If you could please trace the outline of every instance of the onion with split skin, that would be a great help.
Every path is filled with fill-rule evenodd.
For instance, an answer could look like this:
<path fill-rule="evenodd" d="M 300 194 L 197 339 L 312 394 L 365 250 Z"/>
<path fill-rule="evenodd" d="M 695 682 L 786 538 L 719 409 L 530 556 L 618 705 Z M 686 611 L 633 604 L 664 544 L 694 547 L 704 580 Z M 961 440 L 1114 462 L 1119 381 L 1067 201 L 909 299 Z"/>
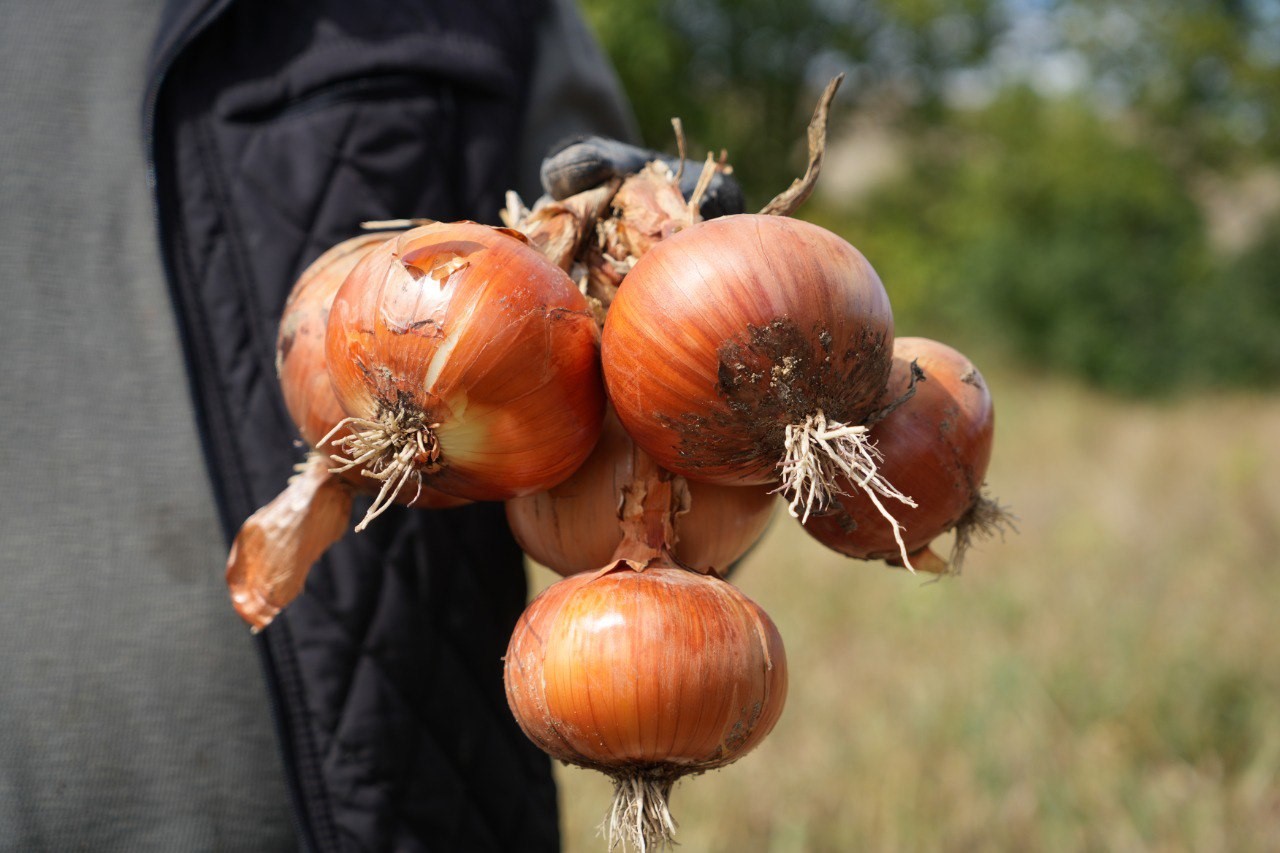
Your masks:
<path fill-rule="evenodd" d="M 326 357 L 333 389 L 348 418 L 339 425 L 351 434 L 333 441 L 341 448 L 340 465 L 365 467 L 384 483 L 378 499 L 357 529 L 368 523 L 401 491 L 421 484 L 470 500 L 500 500 L 544 490 L 566 479 L 587 458 L 599 434 L 605 401 L 599 373 L 599 331 L 582 294 L 563 271 L 533 250 L 519 233 L 471 223 L 434 223 L 399 234 L 365 255 L 335 296 L 326 331 Z"/>
<path fill-rule="evenodd" d="M 1003 529 L 1010 516 L 982 491 L 993 443 L 994 413 L 992 398 L 984 378 L 968 358 L 950 346 L 927 338 L 905 337 L 895 341 L 893 370 L 884 399 L 885 414 L 871 426 L 870 435 L 882 457 L 880 473 L 914 497 L 918 506 L 901 511 L 896 518 L 903 526 L 901 535 L 915 568 L 939 574 L 958 570 L 974 537 Z M 808 533 L 827 546 L 850 557 L 900 562 L 899 546 L 891 527 L 863 493 L 845 481 L 827 513 L 810 517 L 803 525 Z M 956 533 L 949 563 L 930 550 L 932 540 L 953 529 Z"/>
<path fill-rule="evenodd" d="M 337 475 L 331 472 L 330 454 L 335 448 L 325 439 L 346 416 L 332 390 L 325 361 L 324 341 L 328 311 L 338 288 L 364 255 L 390 238 L 386 233 L 364 233 L 335 245 L 310 264 L 295 283 L 284 307 L 277 339 L 276 370 L 286 407 L 309 451 L 280 494 L 244 521 L 229 551 L 225 577 L 235 611 L 256 631 L 266 627 L 302 590 L 312 565 L 343 535 L 349 523 L 354 492 L 376 492 L 379 481 L 364 476 L 364 468 L 354 468 Z M 398 501 L 418 508 L 437 509 L 462 505 L 468 501 L 426 487 L 399 496 Z"/>
<path fill-rule="evenodd" d="M 893 322 L 888 296 L 877 274 L 860 252 L 836 235 L 818 226 L 781 216 L 743 214 L 697 223 L 654 245 L 632 268 L 611 307 L 603 333 L 602 354 L 605 383 L 620 420 L 635 441 L 665 468 L 693 480 L 738 485 L 780 484 L 793 515 L 804 516 L 829 504 L 840 475 L 848 476 L 892 520 L 882 498 L 912 506 L 912 499 L 877 472 L 878 459 L 862 422 L 875 410 L 884 391 L 892 364 Z"/>
<path fill-rule="evenodd" d="M 624 537 L 619 520 L 623 488 L 633 479 L 635 446 L 610 410 L 606 417 L 600 440 L 586 462 L 569 479 L 548 491 L 506 501 L 506 514 L 516 540 L 532 559 L 564 576 L 597 569 L 608 561 Z M 736 487 L 689 481 L 681 486 L 682 503 L 688 505 L 675 515 L 673 556 L 682 564 L 702 571 L 713 568 L 723 573 L 757 541 L 772 517 L 775 498 L 766 487 Z"/>
<path fill-rule="evenodd" d="M 339 243 L 324 253 L 305 270 L 290 293 L 283 312 L 277 338 L 276 369 L 285 405 L 304 442 L 326 459 L 338 449 L 333 442 L 350 435 L 350 430 L 334 428 L 347 417 L 332 388 L 325 358 L 325 340 L 327 321 L 332 302 L 343 282 L 366 254 L 390 240 L 392 236 L 384 231 L 359 235 Z M 401 494 L 396 501 L 416 508 L 433 509 L 460 506 L 470 502 L 425 486 Z M 376 493 L 382 485 L 380 481 L 365 475 L 366 468 L 362 466 L 341 472 L 338 476 L 361 492 Z"/>

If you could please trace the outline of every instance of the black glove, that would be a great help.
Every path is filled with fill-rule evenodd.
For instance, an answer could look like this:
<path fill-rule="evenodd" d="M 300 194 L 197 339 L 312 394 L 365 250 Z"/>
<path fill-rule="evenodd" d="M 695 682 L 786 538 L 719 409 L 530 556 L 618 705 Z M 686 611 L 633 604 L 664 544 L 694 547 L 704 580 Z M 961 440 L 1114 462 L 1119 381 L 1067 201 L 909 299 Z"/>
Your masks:
<path fill-rule="evenodd" d="M 649 161 L 662 160 L 675 172 L 680 165 L 677 158 L 608 138 L 590 136 L 573 138 L 559 145 L 543 160 L 540 173 L 543 188 L 553 199 L 560 200 L 599 185 L 611 179 L 639 172 Z M 739 185 L 731 175 L 718 172 L 711 181 L 700 203 L 700 212 L 704 219 L 745 212 L 745 204 Z M 681 192 L 688 200 L 698 182 L 701 171 L 698 163 L 687 161 L 680 183 Z"/>

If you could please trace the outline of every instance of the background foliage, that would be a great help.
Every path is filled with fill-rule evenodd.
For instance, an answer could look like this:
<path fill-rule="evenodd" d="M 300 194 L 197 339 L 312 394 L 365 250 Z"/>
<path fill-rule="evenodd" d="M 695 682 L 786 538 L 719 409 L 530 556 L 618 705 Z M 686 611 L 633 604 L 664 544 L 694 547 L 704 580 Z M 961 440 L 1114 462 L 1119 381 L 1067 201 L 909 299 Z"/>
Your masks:
<path fill-rule="evenodd" d="M 671 116 L 682 117 L 693 155 L 726 148 L 753 207 L 760 206 L 803 168 L 803 128 L 821 85 L 839 70 L 848 75 L 836 108 L 832 149 L 850 148 L 843 168 L 865 171 L 858 193 L 824 193 L 800 214 L 833 228 L 864 250 L 890 288 L 900 331 L 938 336 L 979 356 L 1016 358 L 1030 368 L 1059 372 L 1115 392 L 1151 396 L 1211 386 L 1273 387 L 1280 376 L 1280 307 L 1276 239 L 1280 232 L 1280 127 L 1280 4 L 1271 0 L 1161 2 L 1157 0 L 681 0 L 588 0 L 585 6 L 634 103 L 648 145 L 672 151 Z M 858 163 L 859 139 L 887 139 L 893 155 Z"/>
<path fill-rule="evenodd" d="M 803 128 L 821 86 L 837 69 L 847 72 L 823 180 L 801 215 L 839 231 L 868 254 L 889 287 L 900 334 L 928 334 L 959 346 L 979 363 L 995 396 L 998 422 L 989 487 L 1019 517 L 1017 534 L 976 548 L 962 577 L 932 584 L 825 550 L 782 514 L 733 579 L 773 617 L 785 639 L 791 676 L 787 710 L 769 739 L 737 765 L 679 783 L 672 800 L 684 849 L 703 851 L 1273 851 L 1280 836 L 1280 645 L 1275 642 L 1280 505 L 1280 282 L 1280 3 L 1275 0 L 743 0 L 584 0 L 634 100 L 650 145 L 672 151 L 669 116 L 682 115 L 694 150 L 726 148 L 756 208 L 801 172 Z M 595 772 L 559 768 L 566 851 L 602 850 L 595 828 L 609 801 L 608 781 Z"/>

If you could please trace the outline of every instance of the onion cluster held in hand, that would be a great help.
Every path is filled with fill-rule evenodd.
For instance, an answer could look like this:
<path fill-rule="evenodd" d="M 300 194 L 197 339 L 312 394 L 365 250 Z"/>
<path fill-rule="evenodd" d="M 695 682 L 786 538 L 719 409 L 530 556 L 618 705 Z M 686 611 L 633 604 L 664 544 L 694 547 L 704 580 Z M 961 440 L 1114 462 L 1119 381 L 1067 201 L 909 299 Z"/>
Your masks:
<path fill-rule="evenodd" d="M 663 164 L 532 211 L 509 198 L 507 230 L 470 223 L 440 223 L 353 238 L 320 258 L 295 285 L 281 325 L 277 367 L 286 406 L 313 453 L 283 494 L 247 522 L 229 560 L 228 580 L 240 614 L 259 629 L 301 590 L 309 565 L 344 531 L 354 490 L 376 495 L 357 531 L 395 502 L 431 509 L 475 500 L 504 501 L 511 529 L 527 555 L 564 576 L 531 603 L 514 630 L 503 667 L 508 702 L 524 733 L 554 758 L 609 774 L 617 786 L 609 833 L 644 849 L 670 843 L 674 827 L 666 803 L 677 778 L 730 764 L 759 744 L 780 718 L 789 679 L 782 641 L 769 616 L 724 577 L 765 530 L 778 491 L 809 534 L 843 554 L 938 572 L 948 567 L 928 546 L 937 536 L 955 529 L 954 569 L 972 537 L 1004 524 L 1002 509 L 981 492 L 992 445 L 993 409 L 985 382 L 963 355 L 931 340 L 896 337 L 889 297 L 876 271 L 859 251 L 831 231 L 785 216 L 813 189 L 833 84 L 810 125 L 810 171 L 762 213 L 699 221 L 698 190 L 687 201 Z"/>

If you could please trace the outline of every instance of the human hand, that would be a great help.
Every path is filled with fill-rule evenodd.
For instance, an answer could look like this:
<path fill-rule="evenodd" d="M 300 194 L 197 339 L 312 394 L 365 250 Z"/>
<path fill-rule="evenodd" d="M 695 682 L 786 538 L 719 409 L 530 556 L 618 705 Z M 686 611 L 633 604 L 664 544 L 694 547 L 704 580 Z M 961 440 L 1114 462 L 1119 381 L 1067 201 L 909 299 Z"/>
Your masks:
<path fill-rule="evenodd" d="M 558 146 L 543 160 L 540 173 L 543 188 L 555 201 L 564 199 L 616 178 L 639 172 L 649 161 L 662 160 L 676 173 L 679 166 L 678 158 L 616 140 L 597 136 L 575 137 Z M 740 186 L 730 174 L 717 172 L 706 189 L 698 209 L 704 219 L 745 212 L 745 205 Z M 690 197 L 702 173 L 695 163 L 687 163 L 681 176 L 680 189 L 686 200 Z"/>

